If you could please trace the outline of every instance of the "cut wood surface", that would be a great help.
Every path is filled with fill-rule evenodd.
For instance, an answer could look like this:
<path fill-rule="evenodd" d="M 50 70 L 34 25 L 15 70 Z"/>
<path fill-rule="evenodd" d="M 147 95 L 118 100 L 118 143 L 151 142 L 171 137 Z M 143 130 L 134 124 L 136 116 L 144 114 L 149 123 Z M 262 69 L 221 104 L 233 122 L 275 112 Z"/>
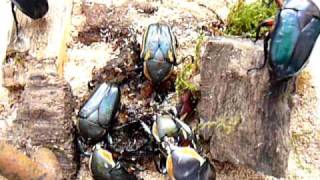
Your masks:
<path fill-rule="evenodd" d="M 284 177 L 287 169 L 289 152 L 289 130 L 291 110 L 291 97 L 289 93 L 285 93 L 279 96 L 269 96 L 268 94 L 271 90 L 269 75 L 267 68 L 246 74 L 248 69 L 261 65 L 263 61 L 263 51 L 261 46 L 255 45 L 250 40 L 245 40 L 225 38 L 216 38 L 207 42 L 201 64 L 201 101 L 198 107 L 201 119 L 201 134 L 205 139 L 210 141 L 210 150 L 212 158 L 223 162 L 227 161 L 237 165 L 246 165 L 257 171 L 270 175 L 278 177 Z M 292 83 L 289 83 L 289 92 L 291 88 Z"/>

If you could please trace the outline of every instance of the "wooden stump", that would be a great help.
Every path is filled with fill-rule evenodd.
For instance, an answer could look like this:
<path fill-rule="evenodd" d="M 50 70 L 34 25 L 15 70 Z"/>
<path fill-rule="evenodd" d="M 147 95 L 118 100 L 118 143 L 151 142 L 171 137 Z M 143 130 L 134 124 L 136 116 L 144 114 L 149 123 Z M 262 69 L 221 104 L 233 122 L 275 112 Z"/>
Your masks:
<path fill-rule="evenodd" d="M 73 108 L 73 100 L 70 87 L 66 82 L 58 77 L 55 63 L 55 59 L 51 60 L 35 61 L 28 62 L 28 72 L 25 77 L 25 82 L 26 84 L 23 92 L 21 95 L 21 103 L 18 108 L 17 118 L 10 132 L 8 132 L 8 138 L 10 142 L 29 154 L 37 147 L 40 146 L 46 147 L 52 150 L 57 157 L 62 168 L 64 178 L 69 179 L 75 177 L 76 171 L 74 137 L 75 136 L 72 118 Z"/>
<path fill-rule="evenodd" d="M 267 95 L 271 90 L 268 68 L 247 73 L 248 69 L 262 65 L 264 56 L 262 46 L 256 45 L 249 40 L 245 40 L 226 38 L 217 38 L 207 42 L 201 64 L 201 100 L 198 107 L 201 119 L 200 126 L 200 133 L 206 140 L 210 141 L 210 151 L 212 158 L 223 162 L 227 161 L 237 165 L 238 164 L 245 165 L 255 170 L 270 175 L 278 177 L 284 177 L 288 165 L 289 145 L 289 130 L 291 110 L 291 98 L 290 93 L 285 93 L 278 96 Z M 289 82 L 288 88 L 288 92 L 292 89 L 292 82 Z"/>
<path fill-rule="evenodd" d="M 12 63 L 4 65 L 3 73 L 4 77 L 3 82 L 4 86 L 11 90 L 19 89 L 24 90 L 20 95 L 20 92 L 10 92 L 21 98 L 15 103 L 19 104 L 17 112 L 17 118 L 13 123 L 13 127 L 7 128 L 7 140 L 25 152 L 30 155 L 37 146 L 44 146 L 54 151 L 58 159 L 63 171 L 63 178 L 68 179 L 75 176 L 77 168 L 75 158 L 74 135 L 74 127 L 72 119 L 73 107 L 72 108 L 73 100 L 69 85 L 63 80 L 58 77 L 58 73 L 61 76 L 63 72 L 63 64 L 67 58 L 66 54 L 67 48 L 67 38 L 69 35 L 73 0 L 60 1 L 48 0 L 49 6 L 49 10 L 45 17 L 38 20 L 33 20 L 22 13 L 16 7 L 16 11 L 19 24 L 19 38 L 16 37 L 15 31 L 10 31 L 15 28 L 13 21 L 10 2 L 6 3 L 6 18 L 9 22 L 4 24 L 4 30 L 8 29 L 12 34 L 7 33 L 6 35 L 11 41 L 7 48 L 7 53 L 27 54 L 28 58 L 20 58 L 24 64 L 21 68 L 19 64 Z M 4 54 L 0 52 L 0 58 L 3 58 Z M 3 43 L 5 47 L 8 43 Z"/>

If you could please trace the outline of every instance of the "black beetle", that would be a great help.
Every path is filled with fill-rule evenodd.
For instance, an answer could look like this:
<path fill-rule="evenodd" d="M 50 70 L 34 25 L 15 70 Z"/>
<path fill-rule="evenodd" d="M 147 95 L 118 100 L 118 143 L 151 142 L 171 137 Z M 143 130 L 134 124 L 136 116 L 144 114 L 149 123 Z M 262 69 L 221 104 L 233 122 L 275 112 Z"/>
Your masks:
<path fill-rule="evenodd" d="M 174 147 L 173 149 L 167 158 L 166 162 L 166 166 L 168 173 L 168 174 L 171 179 L 180 180 L 215 180 L 216 178 L 216 174 L 214 166 L 210 163 L 208 159 L 205 159 L 198 154 L 195 150 L 189 147 Z"/>
<path fill-rule="evenodd" d="M 120 106 L 120 101 L 121 93 L 119 88 L 116 84 L 112 84 L 102 83 L 96 90 L 89 99 L 81 108 L 78 115 L 79 119 L 78 123 L 78 127 L 79 133 L 82 138 L 87 141 L 97 141 L 101 139 L 105 135 L 106 131 L 112 124 L 112 122 L 116 115 L 117 111 Z"/>
<path fill-rule="evenodd" d="M 16 16 L 16 14 L 14 10 L 14 6 L 15 6 L 26 15 L 31 18 L 34 19 L 39 19 L 43 17 L 48 11 L 49 10 L 49 6 L 47 0 L 11 0 L 12 10 L 16 27 L 17 35 L 18 33 L 18 22 Z"/>
<path fill-rule="evenodd" d="M 271 72 L 276 81 L 280 82 L 281 81 L 286 80 L 297 75 L 301 71 L 308 61 L 311 52 L 320 32 L 320 12 L 317 6 L 310 0 L 287 0 L 283 6 L 282 0 L 276 0 L 277 5 L 281 8 L 277 16 L 274 27 L 272 32 L 268 33 L 264 41 L 264 46 L 265 60 L 262 67 L 253 69 L 260 69 L 264 67 L 267 61 L 268 61 L 271 68 Z M 274 21 L 269 19 L 261 23 L 258 28 L 256 40 L 258 39 L 261 27 L 266 26 L 274 26 Z"/>
<path fill-rule="evenodd" d="M 128 172 L 120 162 L 115 162 L 111 153 L 107 150 L 103 149 L 98 145 L 96 145 L 94 151 L 91 155 L 89 165 L 92 176 L 95 180 L 135 180 L 137 179 L 135 175 Z"/>
<path fill-rule="evenodd" d="M 147 79 L 148 79 L 154 84 L 159 84 L 168 78 L 173 70 L 173 66 L 177 64 L 176 61 L 176 51 L 177 43 L 176 36 L 172 33 L 171 29 L 168 25 L 164 24 L 157 23 L 155 24 L 150 24 L 146 32 L 144 33 L 143 38 L 142 49 L 140 57 L 144 62 L 144 73 Z"/>

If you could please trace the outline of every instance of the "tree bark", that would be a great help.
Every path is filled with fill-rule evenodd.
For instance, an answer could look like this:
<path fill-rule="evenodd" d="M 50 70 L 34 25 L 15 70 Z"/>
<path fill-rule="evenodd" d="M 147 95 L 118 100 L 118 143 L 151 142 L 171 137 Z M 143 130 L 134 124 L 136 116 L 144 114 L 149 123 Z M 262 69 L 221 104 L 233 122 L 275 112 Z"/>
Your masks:
<path fill-rule="evenodd" d="M 291 109 L 292 109 L 290 92 L 293 86 L 292 80 L 288 84 L 287 92 L 270 95 L 269 92 L 274 92 L 267 68 L 246 73 L 248 69 L 263 65 L 264 54 L 261 46 L 254 44 L 248 40 L 244 40 L 227 38 L 217 38 L 207 42 L 201 64 L 201 100 L 198 106 L 201 119 L 200 126 L 200 133 L 204 138 L 210 142 L 210 151 L 212 158 L 222 162 L 226 161 L 236 164 L 245 165 L 257 171 L 260 171 L 266 174 L 278 177 L 284 177 L 288 165 L 289 145 L 289 132 Z"/>

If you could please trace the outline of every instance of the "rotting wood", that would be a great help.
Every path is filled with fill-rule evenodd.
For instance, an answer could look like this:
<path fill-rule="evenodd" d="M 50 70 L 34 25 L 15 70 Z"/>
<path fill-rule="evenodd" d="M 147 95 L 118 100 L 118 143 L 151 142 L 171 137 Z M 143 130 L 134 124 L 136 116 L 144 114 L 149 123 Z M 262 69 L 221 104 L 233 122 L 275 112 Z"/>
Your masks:
<path fill-rule="evenodd" d="M 235 164 L 245 165 L 257 171 L 278 177 L 284 177 L 287 169 L 289 150 L 289 130 L 291 110 L 291 96 L 289 92 L 292 88 L 292 82 L 289 83 L 288 92 L 277 96 L 268 95 L 270 88 L 269 74 L 267 68 L 247 74 L 247 70 L 260 65 L 263 61 L 263 53 L 262 46 L 255 45 L 248 40 L 243 40 L 227 38 L 217 38 L 207 42 L 201 65 L 201 100 L 198 107 L 201 119 L 200 127 L 200 133 L 210 144 L 210 151 L 212 158 L 224 162 L 226 161 Z"/>
<path fill-rule="evenodd" d="M 42 146 L 51 149 L 57 157 L 62 168 L 63 176 L 64 178 L 69 179 L 76 176 L 76 162 L 74 138 L 74 127 L 72 119 L 73 107 L 73 97 L 69 85 L 63 80 L 58 77 L 54 59 L 40 60 L 34 60 L 28 61 L 27 66 L 28 71 L 25 77 L 25 82 L 26 84 L 23 92 L 21 95 L 21 103 L 18 107 L 17 118 L 14 122 L 13 126 L 7 134 L 9 142 L 15 145 L 24 151 L 28 153 L 32 152 L 37 147 Z"/>

